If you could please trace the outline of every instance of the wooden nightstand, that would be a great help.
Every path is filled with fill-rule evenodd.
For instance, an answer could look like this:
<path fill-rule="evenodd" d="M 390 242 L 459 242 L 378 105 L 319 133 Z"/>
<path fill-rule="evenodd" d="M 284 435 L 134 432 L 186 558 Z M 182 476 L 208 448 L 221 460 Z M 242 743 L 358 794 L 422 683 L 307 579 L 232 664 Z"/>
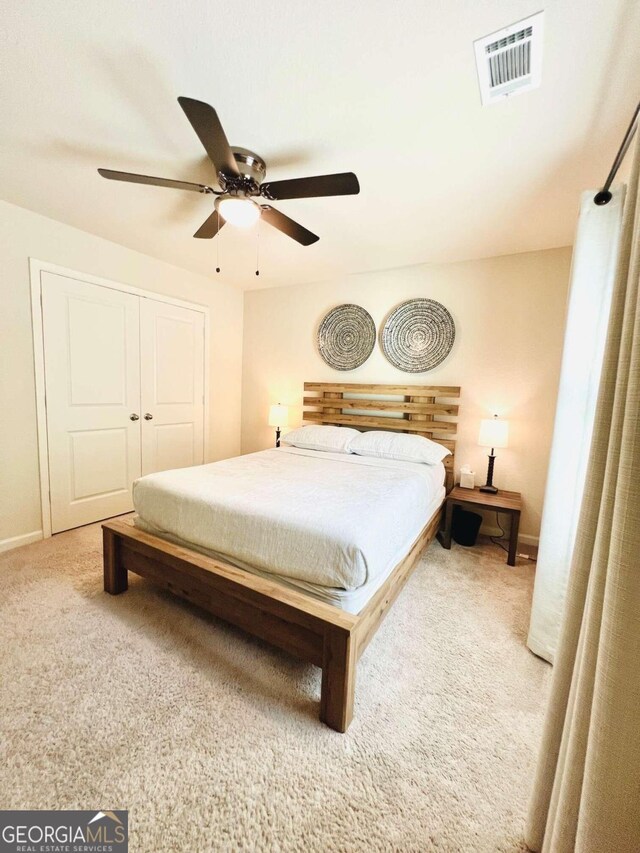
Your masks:
<path fill-rule="evenodd" d="M 451 549 L 451 530 L 453 509 L 455 505 L 467 505 L 468 509 L 474 506 L 481 509 L 492 510 L 510 514 L 511 522 L 507 563 L 511 566 L 515 565 L 520 517 L 522 506 L 521 494 L 516 492 L 500 490 L 495 494 L 481 492 L 479 488 L 469 489 L 455 486 L 446 498 L 445 519 L 444 529 L 438 532 L 437 537 L 441 545 L 446 549 Z"/>

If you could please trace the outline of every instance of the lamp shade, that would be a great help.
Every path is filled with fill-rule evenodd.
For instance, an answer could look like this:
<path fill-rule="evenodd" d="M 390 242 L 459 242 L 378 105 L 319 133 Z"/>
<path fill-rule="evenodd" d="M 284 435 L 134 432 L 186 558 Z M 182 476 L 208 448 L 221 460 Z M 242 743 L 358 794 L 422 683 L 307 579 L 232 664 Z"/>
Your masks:
<path fill-rule="evenodd" d="M 508 433 L 509 425 L 508 421 L 500 419 L 499 420 L 496 415 L 493 419 L 481 419 L 478 443 L 480 446 L 494 448 L 503 448 L 508 446 Z"/>
<path fill-rule="evenodd" d="M 269 412 L 268 425 L 275 427 L 282 427 L 288 425 L 288 407 L 280 404 L 275 404 L 270 406 Z"/>

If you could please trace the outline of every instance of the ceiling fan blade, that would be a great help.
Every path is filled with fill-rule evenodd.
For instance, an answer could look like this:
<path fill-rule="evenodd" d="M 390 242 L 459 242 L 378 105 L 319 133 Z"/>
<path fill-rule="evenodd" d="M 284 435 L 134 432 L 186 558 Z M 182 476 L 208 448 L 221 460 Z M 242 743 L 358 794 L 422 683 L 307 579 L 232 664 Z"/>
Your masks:
<path fill-rule="evenodd" d="M 216 236 L 225 224 L 225 221 L 218 213 L 216 209 L 212 213 L 193 236 L 196 238 L 210 239 Z"/>
<path fill-rule="evenodd" d="M 210 105 L 200 101 L 185 97 L 179 97 L 178 101 L 214 165 L 217 173 L 222 172 L 227 175 L 234 176 L 239 176 L 237 165 L 226 136 L 216 112 Z"/>
<path fill-rule="evenodd" d="M 98 171 L 101 176 L 108 179 L 113 180 L 166 187 L 194 191 L 204 193 L 214 191 L 206 185 L 176 180 L 150 176 L 99 168 Z"/>
<path fill-rule="evenodd" d="M 319 237 L 279 211 L 268 205 L 261 205 L 262 214 L 261 218 L 271 225 L 298 242 L 303 245 L 310 245 L 318 241 Z"/>
<path fill-rule="evenodd" d="M 358 194 L 360 190 L 358 179 L 353 172 L 335 174 L 270 182 L 266 182 L 261 185 L 261 195 L 270 200 L 284 200 L 288 199 Z"/>

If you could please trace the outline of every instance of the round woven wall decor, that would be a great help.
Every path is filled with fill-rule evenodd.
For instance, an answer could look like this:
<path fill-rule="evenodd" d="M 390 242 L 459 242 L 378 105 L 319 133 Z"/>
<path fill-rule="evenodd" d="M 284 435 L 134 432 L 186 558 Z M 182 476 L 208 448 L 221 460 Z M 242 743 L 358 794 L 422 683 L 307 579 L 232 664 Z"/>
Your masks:
<path fill-rule="evenodd" d="M 364 308 L 353 304 L 343 304 L 331 310 L 324 318 L 319 327 L 317 336 L 319 352 L 326 363 L 335 369 L 343 371 L 352 370 L 362 365 L 370 356 L 376 341 L 376 329 L 373 319 Z"/>
<path fill-rule="evenodd" d="M 395 367 L 405 372 L 416 373 L 431 370 L 444 361 L 452 349 L 455 338 L 455 324 L 449 311 L 440 302 L 422 298 L 410 300 L 399 305 L 389 316 L 382 330 L 381 343 L 384 354 Z"/>

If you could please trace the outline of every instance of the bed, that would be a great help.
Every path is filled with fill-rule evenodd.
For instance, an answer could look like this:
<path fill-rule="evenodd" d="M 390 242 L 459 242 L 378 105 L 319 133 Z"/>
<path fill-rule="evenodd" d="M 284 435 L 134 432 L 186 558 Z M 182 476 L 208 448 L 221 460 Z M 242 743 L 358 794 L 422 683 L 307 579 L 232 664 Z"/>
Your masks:
<path fill-rule="evenodd" d="M 417 433 L 443 444 L 452 454 L 436 466 L 287 447 L 264 451 L 213 464 L 143 477 L 134 487 L 136 519 L 103 523 L 104 589 L 113 596 L 126 591 L 128 571 L 142 575 L 221 618 L 322 669 L 320 719 L 336 731 L 345 732 L 352 718 L 357 661 L 409 576 L 422 551 L 439 529 L 443 500 L 453 481 L 458 387 L 332 383 L 304 383 L 304 422 Z"/>

